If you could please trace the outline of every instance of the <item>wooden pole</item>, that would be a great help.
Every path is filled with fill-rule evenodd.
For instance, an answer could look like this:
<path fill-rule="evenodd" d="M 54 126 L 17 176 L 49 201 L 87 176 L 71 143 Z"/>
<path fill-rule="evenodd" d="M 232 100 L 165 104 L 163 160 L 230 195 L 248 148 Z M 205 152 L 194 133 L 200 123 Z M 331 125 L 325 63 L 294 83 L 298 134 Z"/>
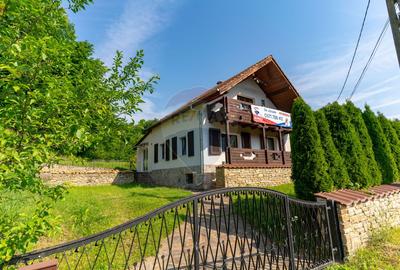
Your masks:
<path fill-rule="evenodd" d="M 399 66 L 400 68 L 400 20 L 399 18 L 400 14 L 398 15 L 396 14 L 396 10 L 395 5 L 397 5 L 399 12 L 400 10 L 400 1 L 398 0 L 386 0 L 386 2 L 389 18 L 393 36 L 393 38 L 396 50 Z"/>
<path fill-rule="evenodd" d="M 282 129 L 280 126 L 278 131 L 279 135 L 279 144 L 281 152 L 282 158 L 282 163 L 285 164 L 284 149 L 283 138 L 282 133 Z"/>
<path fill-rule="evenodd" d="M 228 120 L 225 121 L 226 137 L 226 151 L 225 149 L 226 163 L 229 164 L 230 164 L 230 149 L 231 145 L 230 140 L 230 125 Z"/>

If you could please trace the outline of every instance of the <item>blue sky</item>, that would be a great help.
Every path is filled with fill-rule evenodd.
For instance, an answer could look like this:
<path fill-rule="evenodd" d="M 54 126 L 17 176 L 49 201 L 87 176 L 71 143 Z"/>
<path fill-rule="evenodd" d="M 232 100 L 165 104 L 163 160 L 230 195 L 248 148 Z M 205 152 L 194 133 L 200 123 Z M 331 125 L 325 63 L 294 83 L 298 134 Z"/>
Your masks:
<path fill-rule="evenodd" d="M 135 119 L 160 117 L 171 111 L 188 99 L 213 86 L 217 81 L 226 79 L 269 54 L 273 55 L 303 97 L 313 108 L 317 108 L 335 100 L 343 83 L 360 28 L 367 1 L 361 0 L 318 1 L 314 0 L 292 1 L 273 1 L 269 0 L 241 1 L 234 0 L 228 1 L 203 0 L 199 1 L 177 0 L 94 0 L 94 4 L 90 5 L 87 9 L 76 14 L 68 13 L 80 40 L 88 40 L 95 45 L 95 55 L 109 64 L 116 50 L 123 50 L 127 56 L 134 56 L 136 49 L 145 49 L 145 67 L 142 73 L 143 78 L 157 72 L 161 78 L 154 94 L 145 96 L 145 103 Z M 380 111 L 389 117 L 400 117 L 400 72 L 396 57 L 390 27 L 353 100 L 359 107 L 367 103 L 376 111 Z M 342 100 L 348 97 L 369 56 L 387 17 L 385 1 L 372 0 L 358 54 Z"/>

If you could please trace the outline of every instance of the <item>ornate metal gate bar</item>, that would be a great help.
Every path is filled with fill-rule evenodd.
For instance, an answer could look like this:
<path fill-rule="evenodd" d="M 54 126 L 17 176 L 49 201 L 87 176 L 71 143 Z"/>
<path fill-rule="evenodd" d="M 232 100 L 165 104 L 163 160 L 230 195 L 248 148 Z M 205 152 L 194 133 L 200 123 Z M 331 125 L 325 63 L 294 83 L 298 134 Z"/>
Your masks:
<path fill-rule="evenodd" d="M 10 264 L 20 266 L 54 258 L 58 260 L 58 269 L 155 269 L 159 270 L 174 269 L 321 269 L 334 261 L 331 225 L 327 206 L 325 202 L 309 202 L 293 199 L 282 193 L 262 188 L 241 187 L 220 189 L 197 194 L 162 207 L 143 216 L 97 234 L 64 244 L 14 257 Z"/>

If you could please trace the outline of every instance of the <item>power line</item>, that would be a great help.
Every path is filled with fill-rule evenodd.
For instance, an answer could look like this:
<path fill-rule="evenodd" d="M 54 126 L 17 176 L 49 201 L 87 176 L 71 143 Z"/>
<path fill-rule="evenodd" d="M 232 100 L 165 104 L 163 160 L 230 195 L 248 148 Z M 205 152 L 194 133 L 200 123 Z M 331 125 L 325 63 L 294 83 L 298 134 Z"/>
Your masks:
<path fill-rule="evenodd" d="M 356 45 L 352 58 L 347 74 L 344 82 L 340 92 L 336 100 L 337 101 L 339 100 L 343 92 L 346 85 L 352 68 L 355 58 L 359 45 L 364 27 L 370 4 L 370 0 L 368 0 L 367 6 L 365 12 L 362 23 L 360 31 Z"/>
<path fill-rule="evenodd" d="M 379 47 L 388 28 L 389 23 L 389 19 L 388 19 L 385 24 L 381 32 L 368 60 L 363 70 L 358 79 L 356 84 L 353 89 L 349 98 L 349 101 L 353 96 L 354 94 L 357 90 L 360 84 L 374 57 Z"/>

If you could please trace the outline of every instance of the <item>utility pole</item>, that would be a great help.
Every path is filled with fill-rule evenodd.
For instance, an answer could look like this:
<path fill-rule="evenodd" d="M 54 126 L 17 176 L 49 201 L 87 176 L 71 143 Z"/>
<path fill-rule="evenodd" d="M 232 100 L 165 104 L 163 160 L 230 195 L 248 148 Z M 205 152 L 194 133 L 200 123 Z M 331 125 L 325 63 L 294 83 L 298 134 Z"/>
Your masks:
<path fill-rule="evenodd" d="M 386 1 L 388 12 L 390 23 L 393 35 L 394 42 L 398 59 L 399 65 L 400 67 L 400 0 L 386 0 Z"/>

